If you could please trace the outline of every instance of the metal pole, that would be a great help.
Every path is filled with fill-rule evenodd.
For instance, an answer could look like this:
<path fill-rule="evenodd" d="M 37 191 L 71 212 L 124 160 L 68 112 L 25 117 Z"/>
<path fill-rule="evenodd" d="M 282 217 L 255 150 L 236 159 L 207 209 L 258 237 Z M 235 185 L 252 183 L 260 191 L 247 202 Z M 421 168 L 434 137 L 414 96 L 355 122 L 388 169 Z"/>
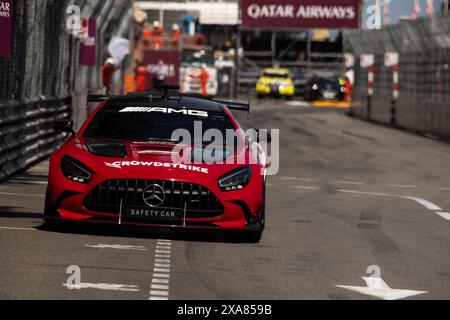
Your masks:
<path fill-rule="evenodd" d="M 276 31 L 272 31 L 271 47 L 272 53 L 272 65 L 276 64 L 275 63 L 276 57 Z"/>
<path fill-rule="evenodd" d="M 237 27 L 237 31 L 235 41 L 235 61 L 234 76 L 233 97 L 237 99 L 239 92 L 239 80 L 240 60 L 240 56 L 239 56 L 241 44 L 241 29 L 239 25 Z"/>
<path fill-rule="evenodd" d="M 311 34 L 310 30 L 308 30 L 306 31 L 307 37 L 307 69 L 309 73 L 311 66 L 311 51 L 312 53 L 311 46 Z"/>
<path fill-rule="evenodd" d="M 448 14 L 449 6 L 450 2 L 449 4 L 449 0 L 445 0 L 444 5 L 444 13 L 447 14 Z"/>

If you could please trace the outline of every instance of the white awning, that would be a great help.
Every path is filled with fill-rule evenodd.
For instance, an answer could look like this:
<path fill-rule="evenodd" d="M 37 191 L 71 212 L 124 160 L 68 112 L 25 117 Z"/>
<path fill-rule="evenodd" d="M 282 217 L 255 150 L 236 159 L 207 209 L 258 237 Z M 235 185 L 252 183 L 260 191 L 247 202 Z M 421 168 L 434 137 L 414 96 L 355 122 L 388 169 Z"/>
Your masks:
<path fill-rule="evenodd" d="M 200 23 L 208 25 L 214 24 L 223 25 L 239 25 L 239 8 L 237 2 L 229 3 L 224 2 L 219 3 L 209 2 L 191 2 L 187 3 L 171 2 L 137 1 L 136 4 L 139 8 L 145 11 L 147 10 L 180 11 L 198 11 L 199 15 Z"/>

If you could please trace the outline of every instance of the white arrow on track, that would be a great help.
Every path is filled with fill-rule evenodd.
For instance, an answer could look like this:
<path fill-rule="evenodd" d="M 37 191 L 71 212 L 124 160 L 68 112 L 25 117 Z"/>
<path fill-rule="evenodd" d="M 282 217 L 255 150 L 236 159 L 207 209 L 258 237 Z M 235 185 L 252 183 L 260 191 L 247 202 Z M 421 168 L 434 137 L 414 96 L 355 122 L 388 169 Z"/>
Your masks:
<path fill-rule="evenodd" d="M 382 278 L 375 275 L 371 277 L 361 277 L 366 283 L 366 287 L 354 286 L 334 285 L 337 287 L 345 289 L 381 299 L 388 300 L 397 300 L 406 298 L 418 295 L 428 293 L 425 291 L 408 290 L 398 289 L 394 289 L 390 288 L 387 284 Z"/>

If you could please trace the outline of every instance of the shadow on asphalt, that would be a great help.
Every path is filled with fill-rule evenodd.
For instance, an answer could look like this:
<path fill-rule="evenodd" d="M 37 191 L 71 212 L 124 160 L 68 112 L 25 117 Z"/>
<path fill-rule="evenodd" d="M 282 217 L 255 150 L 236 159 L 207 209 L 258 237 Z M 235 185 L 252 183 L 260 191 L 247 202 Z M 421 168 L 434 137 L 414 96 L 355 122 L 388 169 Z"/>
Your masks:
<path fill-rule="evenodd" d="M 15 219 L 25 218 L 42 219 L 43 215 L 40 213 L 36 213 L 22 212 L 18 210 L 21 209 L 17 207 L 5 206 L 0 206 L 0 218 Z"/>
<path fill-rule="evenodd" d="M 228 243 L 252 243 L 251 241 L 247 241 L 243 232 L 216 230 L 178 229 L 174 229 L 167 227 L 150 227 L 107 225 L 71 222 L 60 222 L 56 224 L 49 224 L 45 223 L 35 229 L 42 231 L 58 233 L 97 236 L 119 237 L 128 238 L 159 239 L 163 239 L 179 241 L 209 242 Z"/>

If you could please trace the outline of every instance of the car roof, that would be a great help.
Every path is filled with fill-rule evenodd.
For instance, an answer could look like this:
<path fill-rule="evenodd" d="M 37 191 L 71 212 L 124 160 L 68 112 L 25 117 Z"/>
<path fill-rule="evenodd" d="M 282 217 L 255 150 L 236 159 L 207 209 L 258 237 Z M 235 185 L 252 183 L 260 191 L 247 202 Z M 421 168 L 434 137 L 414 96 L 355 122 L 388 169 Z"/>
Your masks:
<path fill-rule="evenodd" d="M 140 106 L 150 106 L 170 108 L 176 109 L 189 108 L 203 111 L 220 112 L 224 111 L 222 106 L 218 102 L 207 99 L 203 97 L 198 97 L 186 95 L 179 95 L 175 94 L 165 99 L 159 94 L 152 95 L 148 93 L 141 94 L 134 94 L 116 97 L 111 97 L 105 105 L 109 107 Z"/>

